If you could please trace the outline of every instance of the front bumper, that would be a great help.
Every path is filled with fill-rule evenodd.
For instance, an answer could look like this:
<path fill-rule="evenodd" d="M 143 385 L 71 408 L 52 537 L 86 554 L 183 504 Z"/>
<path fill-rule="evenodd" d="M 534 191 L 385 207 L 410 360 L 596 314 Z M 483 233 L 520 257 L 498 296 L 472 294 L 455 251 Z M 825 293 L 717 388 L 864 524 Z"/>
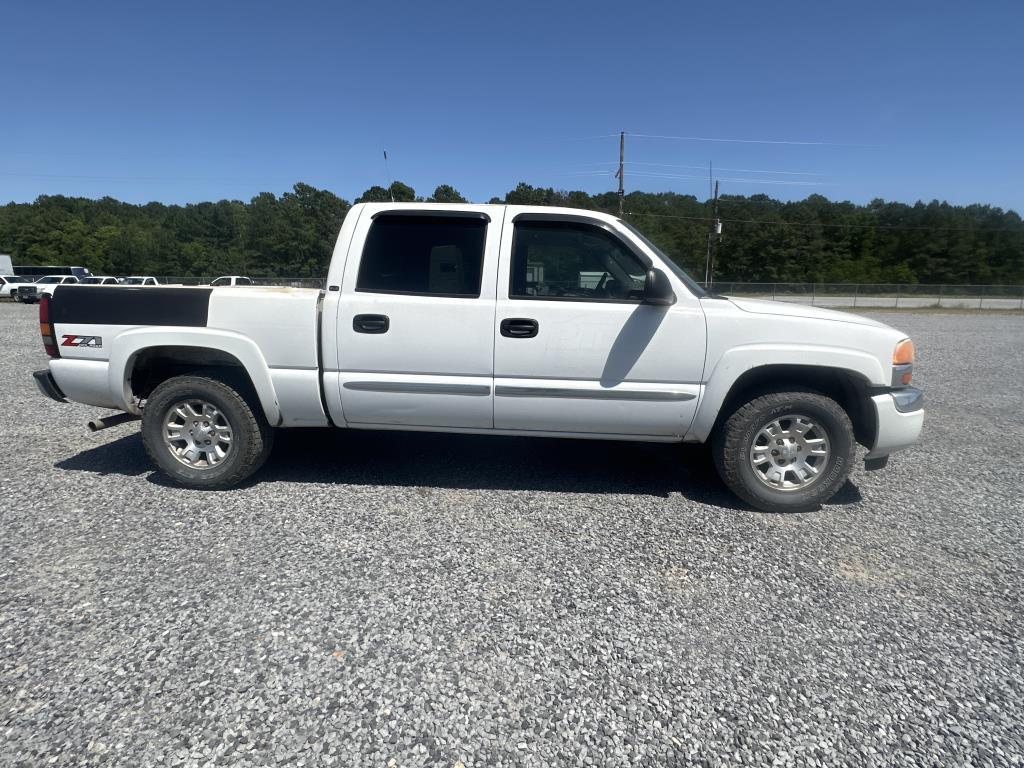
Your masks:
<path fill-rule="evenodd" d="M 874 444 L 864 458 L 868 461 L 885 457 L 892 453 L 913 446 L 918 440 L 924 422 L 923 391 L 913 387 L 905 387 L 893 391 L 875 395 L 870 398 L 875 411 L 877 429 Z"/>
<path fill-rule="evenodd" d="M 61 403 L 67 402 L 65 395 L 60 389 L 53 378 L 49 370 L 45 369 L 33 373 L 33 377 L 39 391 L 47 397 Z"/>

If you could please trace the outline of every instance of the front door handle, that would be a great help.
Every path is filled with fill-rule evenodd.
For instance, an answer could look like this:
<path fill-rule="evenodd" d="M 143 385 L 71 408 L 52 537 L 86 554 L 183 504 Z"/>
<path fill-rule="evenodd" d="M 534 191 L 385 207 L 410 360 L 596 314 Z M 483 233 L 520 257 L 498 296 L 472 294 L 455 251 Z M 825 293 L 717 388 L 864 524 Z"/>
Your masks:
<path fill-rule="evenodd" d="M 532 338 L 537 336 L 539 331 L 539 325 L 537 321 L 533 319 L 523 318 L 508 318 L 501 321 L 500 326 L 500 331 L 501 335 L 509 338 Z"/>
<path fill-rule="evenodd" d="M 361 314 L 353 317 L 353 330 L 358 333 L 375 334 L 381 334 L 386 333 L 389 329 L 389 319 L 387 315 L 371 314 Z"/>

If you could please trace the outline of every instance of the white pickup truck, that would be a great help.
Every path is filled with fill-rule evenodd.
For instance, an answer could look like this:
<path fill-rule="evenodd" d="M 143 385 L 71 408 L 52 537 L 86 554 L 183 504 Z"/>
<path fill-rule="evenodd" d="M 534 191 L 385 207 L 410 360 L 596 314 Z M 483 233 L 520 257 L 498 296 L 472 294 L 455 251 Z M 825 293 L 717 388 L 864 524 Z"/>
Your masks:
<path fill-rule="evenodd" d="M 49 368 L 34 375 L 45 395 L 125 412 L 92 426 L 141 417 L 143 442 L 154 464 L 175 481 L 191 488 L 227 488 L 252 474 L 268 456 L 275 428 L 336 427 L 666 442 L 710 442 L 721 477 L 736 494 L 763 511 L 814 509 L 844 485 L 861 442 L 869 469 L 883 466 L 890 453 L 915 443 L 923 423 L 922 392 L 910 386 L 914 347 L 905 335 L 876 321 L 849 314 L 781 303 L 725 298 L 708 294 L 631 225 L 613 216 L 573 209 L 491 205 L 377 204 L 354 205 L 340 229 L 324 291 L 273 287 L 121 287 L 60 286 L 39 308 Z"/>

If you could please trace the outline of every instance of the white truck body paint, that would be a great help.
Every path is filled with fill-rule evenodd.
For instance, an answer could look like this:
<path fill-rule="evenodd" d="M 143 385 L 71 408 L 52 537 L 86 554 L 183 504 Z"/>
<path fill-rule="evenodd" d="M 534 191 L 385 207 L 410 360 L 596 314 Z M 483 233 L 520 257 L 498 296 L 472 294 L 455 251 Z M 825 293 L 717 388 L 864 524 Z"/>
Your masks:
<path fill-rule="evenodd" d="M 327 274 L 327 291 L 271 287 L 149 288 L 145 291 L 209 291 L 206 320 L 176 326 L 172 310 L 166 323 L 61 322 L 53 328 L 59 344 L 63 334 L 101 337 L 101 346 L 60 347 L 61 358 L 50 361 L 51 376 L 70 400 L 138 413 L 130 377 L 139 353 L 155 347 L 185 347 L 231 355 L 246 370 L 270 424 L 291 427 L 332 425 L 365 429 L 402 429 L 660 441 L 707 441 L 731 388 L 744 373 L 763 366 L 795 365 L 842 371 L 862 385 L 878 425 L 869 456 L 883 456 L 916 442 L 924 412 L 900 413 L 887 389 L 892 385 L 892 353 L 904 334 L 873 320 L 803 305 L 700 297 L 649 246 L 611 215 L 573 209 L 491 205 L 381 204 L 354 205 L 344 221 Z M 550 296 L 510 296 L 515 218 L 521 214 L 562 217 L 602 228 L 665 273 L 676 297 L 672 306 L 655 306 L 636 300 L 550 300 Z M 356 291 L 363 250 L 377 214 L 487 216 L 480 294 L 478 298 Z M 510 338 L 499 331 L 502 319 L 529 318 L 539 325 L 536 338 Z M 391 324 L 385 333 L 356 332 L 353 322 L 356 315 L 385 315 Z M 600 285 L 600 275 L 580 272 L 580 288 Z M 89 288 L 59 288 L 55 303 L 67 292 Z"/>

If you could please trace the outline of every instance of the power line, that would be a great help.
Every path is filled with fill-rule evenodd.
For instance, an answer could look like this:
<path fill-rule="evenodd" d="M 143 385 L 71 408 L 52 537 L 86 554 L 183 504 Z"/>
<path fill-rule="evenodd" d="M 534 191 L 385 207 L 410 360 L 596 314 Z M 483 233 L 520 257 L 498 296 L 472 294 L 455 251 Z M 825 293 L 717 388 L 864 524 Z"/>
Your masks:
<path fill-rule="evenodd" d="M 826 174 L 811 172 L 747 169 L 720 167 L 719 170 L 734 172 L 786 175 L 817 176 L 828 176 Z M 702 170 L 705 166 L 635 161 L 626 161 L 625 165 L 635 165 Z M 609 161 L 593 162 L 580 165 L 613 165 L 616 163 Z"/>
<path fill-rule="evenodd" d="M 828 186 L 832 184 L 826 182 L 777 180 L 761 179 L 731 178 L 720 178 L 719 180 L 724 182 L 781 185 L 814 186 Z M 634 171 L 633 175 L 655 178 L 672 179 L 696 179 L 705 180 L 707 176 L 701 176 L 685 174 L 677 174 L 650 172 Z"/>
<path fill-rule="evenodd" d="M 744 139 L 686 136 L 657 135 L 626 132 L 629 137 L 646 139 L 673 140 L 724 143 L 734 143 L 780 145 L 809 146 L 851 147 L 862 148 L 882 148 L 887 145 L 873 144 L 846 143 L 815 141 L 772 140 L 762 139 Z M 618 133 L 612 134 L 578 137 L 573 137 L 568 140 L 577 141 L 592 140 L 619 137 Z"/>
<path fill-rule="evenodd" d="M 724 182 L 779 185 L 816 186 L 833 186 L 828 182 L 797 181 L 735 178 L 720 178 L 719 180 Z M 639 171 L 633 171 L 631 175 L 652 178 L 694 180 L 706 180 L 708 176 L 685 174 L 676 174 Z M 608 176 L 609 171 L 578 171 L 576 172 L 567 172 L 556 174 L 566 176 L 595 177 Z M 617 179 L 617 173 L 612 176 Z"/>
<path fill-rule="evenodd" d="M 630 133 L 629 136 L 636 138 L 708 142 L 781 145 L 812 146 L 856 147 L 865 148 L 880 148 L 885 145 L 840 143 L 817 141 L 802 141 L 722 138 L 639 134 Z"/>

